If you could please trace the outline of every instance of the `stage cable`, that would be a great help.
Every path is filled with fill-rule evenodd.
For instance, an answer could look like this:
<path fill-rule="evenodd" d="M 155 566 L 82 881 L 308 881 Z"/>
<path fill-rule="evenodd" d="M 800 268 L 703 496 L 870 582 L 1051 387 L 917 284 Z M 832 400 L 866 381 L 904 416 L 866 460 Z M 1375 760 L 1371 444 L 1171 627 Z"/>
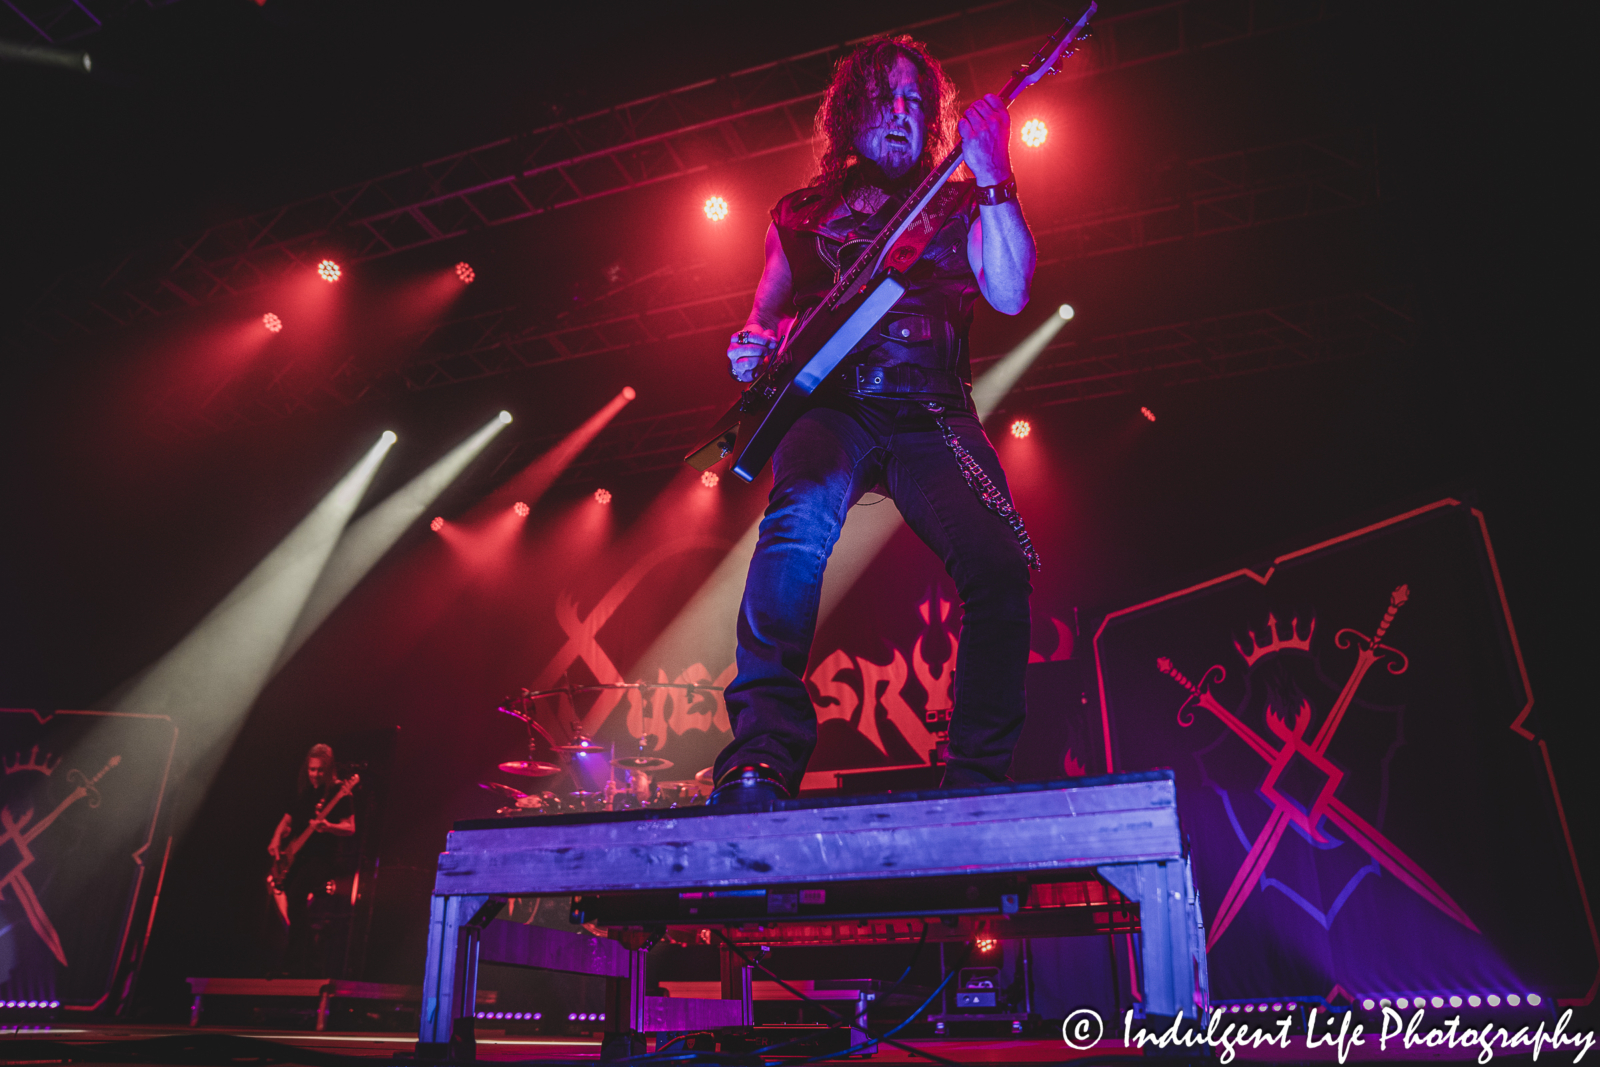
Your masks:
<path fill-rule="evenodd" d="M 851 1047 L 809 1060 L 801 1063 L 820 1062 L 842 1056 L 851 1055 L 874 1044 L 885 1043 L 911 1054 L 943 1064 L 952 1065 L 956 1062 L 918 1048 L 893 1040 L 893 1036 L 918 1018 L 921 1014 L 943 991 L 971 955 L 974 946 L 968 942 L 967 951 L 925 1001 L 902 1021 L 881 1036 Z M 834 1019 L 834 1029 L 851 1025 L 843 1017 L 824 1002 L 816 1000 L 790 985 L 759 961 L 753 961 L 719 930 L 717 934 L 732 952 L 746 964 L 760 970 L 784 989 L 803 1001 L 814 1005 Z M 754 1055 L 762 1055 L 795 1043 L 803 1039 L 797 1038 L 787 1042 L 757 1050 Z M 929 925 L 925 920 L 923 930 L 923 940 L 925 941 Z"/>

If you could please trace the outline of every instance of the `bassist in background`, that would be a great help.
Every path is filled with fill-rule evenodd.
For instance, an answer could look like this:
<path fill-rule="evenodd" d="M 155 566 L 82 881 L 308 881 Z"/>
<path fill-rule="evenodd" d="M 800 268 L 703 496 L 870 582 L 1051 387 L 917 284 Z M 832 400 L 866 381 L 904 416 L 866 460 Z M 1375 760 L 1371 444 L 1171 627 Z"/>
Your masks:
<path fill-rule="evenodd" d="M 1024 716 L 1023 681 L 1029 646 L 1030 567 L 1039 561 L 1014 510 L 999 461 L 971 408 L 967 336 L 979 296 L 1003 314 L 1018 315 L 1027 303 L 1037 253 L 1019 206 L 1009 160 L 1009 114 L 997 96 L 981 97 L 957 119 L 954 85 L 923 45 L 905 36 L 870 40 L 840 62 L 816 120 L 822 155 L 814 184 L 779 200 L 765 241 L 765 264 L 750 317 L 727 351 L 735 379 L 749 382 L 796 314 L 821 300 L 854 252 L 879 231 L 909 192 L 960 137 L 975 182 L 950 182 L 925 210 L 932 233 L 922 250 L 889 259 L 907 277 L 908 291 L 815 394 L 819 402 L 789 429 L 773 457 L 774 483 L 748 576 L 737 626 L 737 677 L 725 695 L 735 737 L 718 758 L 712 803 L 757 803 L 794 795 L 817 740 L 817 719 L 803 678 L 816 625 L 823 570 L 849 509 L 868 489 L 885 488 L 914 532 L 942 559 L 964 602 L 945 788 L 1004 782 Z"/>
<path fill-rule="evenodd" d="M 335 795 L 340 783 L 335 778 L 333 749 L 321 743 L 311 746 L 300 770 L 296 790 L 267 847 L 276 864 L 283 850 L 310 826 L 314 829 L 296 854 L 280 889 L 284 897 L 288 929 L 286 969 L 292 977 L 325 977 L 323 962 L 317 958 L 316 941 L 308 912 L 310 897 L 322 891 L 337 874 L 338 838 L 355 834 L 355 818 L 351 799 L 345 795 L 319 820 L 314 820 L 319 807 Z"/>

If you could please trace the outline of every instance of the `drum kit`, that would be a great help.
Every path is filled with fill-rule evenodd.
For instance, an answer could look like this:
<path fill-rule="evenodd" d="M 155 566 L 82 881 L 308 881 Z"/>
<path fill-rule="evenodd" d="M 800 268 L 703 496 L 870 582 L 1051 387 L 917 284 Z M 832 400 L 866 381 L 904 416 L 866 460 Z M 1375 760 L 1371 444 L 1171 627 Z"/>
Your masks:
<path fill-rule="evenodd" d="M 643 737 L 637 754 L 617 756 L 614 746 L 602 745 L 577 730 L 567 744 L 559 744 L 534 716 L 535 701 L 606 690 L 675 688 L 693 691 L 721 691 L 719 687 L 676 683 L 584 684 L 545 690 L 522 690 L 495 709 L 524 723 L 529 731 L 529 758 L 498 763 L 501 773 L 538 780 L 565 774 L 574 787 L 566 792 L 526 792 L 498 782 L 479 782 L 479 787 L 496 794 L 503 802 L 496 814 L 515 816 L 671 808 L 703 804 L 712 787 L 712 769 L 708 767 L 686 780 L 660 780 L 660 774 L 675 767 L 672 761 L 645 753 Z"/>

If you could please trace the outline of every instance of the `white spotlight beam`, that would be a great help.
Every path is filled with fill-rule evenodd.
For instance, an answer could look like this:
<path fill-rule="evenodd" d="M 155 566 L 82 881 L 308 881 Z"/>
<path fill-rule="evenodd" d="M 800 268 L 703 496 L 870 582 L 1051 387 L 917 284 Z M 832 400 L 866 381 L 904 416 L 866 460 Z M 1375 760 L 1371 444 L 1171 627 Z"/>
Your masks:
<path fill-rule="evenodd" d="M 1059 311 L 1054 313 L 1015 348 L 987 369 L 974 384 L 972 395 L 979 419 L 986 420 L 1071 316 Z M 1063 305 L 1064 310 L 1070 312 L 1070 307 Z"/>
<path fill-rule="evenodd" d="M 760 522 L 753 522 L 692 597 L 632 667 L 626 677 L 636 678 L 660 665 L 702 663 L 714 670 L 733 659 L 735 648 L 735 625 L 746 574 L 753 554 Z"/>
<path fill-rule="evenodd" d="M 170 715 L 186 734 L 192 756 L 208 753 L 220 758 L 218 747 L 231 737 L 269 677 L 281 647 L 348 520 L 395 438 L 387 432 L 317 506 L 182 640 L 141 675 L 113 705 L 116 711 Z"/>
<path fill-rule="evenodd" d="M 322 569 L 272 668 L 273 674 L 282 667 L 399 538 L 461 472 L 512 419 L 504 411 L 346 529 Z"/>

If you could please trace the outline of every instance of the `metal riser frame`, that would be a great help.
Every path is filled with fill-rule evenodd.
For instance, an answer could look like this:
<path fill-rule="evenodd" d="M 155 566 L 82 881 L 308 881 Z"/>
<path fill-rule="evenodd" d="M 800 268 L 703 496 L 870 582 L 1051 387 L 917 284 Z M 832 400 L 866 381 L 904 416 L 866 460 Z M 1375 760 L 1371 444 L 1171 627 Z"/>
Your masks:
<path fill-rule="evenodd" d="M 608 977 L 607 1027 L 612 1032 L 634 1034 L 754 1024 L 749 968 L 724 969 L 723 999 L 693 1001 L 645 996 L 644 949 L 576 933 L 510 923 L 491 924 L 508 897 L 654 889 L 810 884 L 818 886 L 870 876 L 905 884 L 908 917 L 917 917 L 915 880 L 964 874 L 1017 872 L 1037 875 L 1091 868 L 1140 908 L 1144 1013 L 1201 1019 L 1209 1003 L 1203 919 L 1177 817 L 1175 784 L 1169 771 L 1085 780 L 1068 787 L 1014 789 L 727 814 L 705 811 L 671 817 L 526 820 L 460 826 L 441 855 L 431 907 L 418 1056 L 428 1061 L 471 1059 L 473 1009 L 479 960 Z"/>

